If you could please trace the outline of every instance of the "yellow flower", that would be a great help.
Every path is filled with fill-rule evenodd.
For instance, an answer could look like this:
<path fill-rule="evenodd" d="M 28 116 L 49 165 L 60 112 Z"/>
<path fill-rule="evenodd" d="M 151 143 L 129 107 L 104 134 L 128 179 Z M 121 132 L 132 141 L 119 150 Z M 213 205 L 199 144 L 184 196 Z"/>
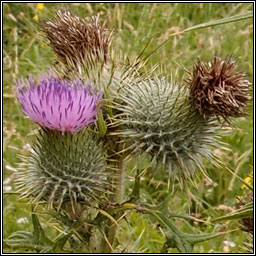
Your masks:
<path fill-rule="evenodd" d="M 236 202 L 239 203 L 242 199 L 242 197 L 241 196 L 237 196 L 236 198 Z"/>
<path fill-rule="evenodd" d="M 252 183 L 252 178 L 248 176 L 243 180 L 248 184 L 251 185 Z M 248 187 L 244 184 L 242 184 L 241 187 L 243 189 L 247 188 Z"/>
<path fill-rule="evenodd" d="M 44 8 L 44 4 L 42 3 L 38 3 L 36 7 L 36 9 L 41 10 Z"/>
<path fill-rule="evenodd" d="M 36 21 L 38 21 L 38 15 L 36 15 L 32 18 Z"/>

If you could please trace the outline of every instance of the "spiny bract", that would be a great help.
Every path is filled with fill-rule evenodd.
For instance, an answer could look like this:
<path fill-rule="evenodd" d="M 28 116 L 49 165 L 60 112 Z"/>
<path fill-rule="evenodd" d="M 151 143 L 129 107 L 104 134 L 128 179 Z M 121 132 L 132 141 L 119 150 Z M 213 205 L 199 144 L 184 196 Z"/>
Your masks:
<path fill-rule="evenodd" d="M 24 165 L 21 169 L 17 183 L 22 197 L 32 197 L 31 202 L 36 202 L 43 201 L 47 203 L 49 207 L 56 207 L 58 211 L 64 202 L 71 202 L 73 208 L 75 202 L 83 202 L 92 205 L 102 199 L 106 194 L 110 185 L 108 179 L 110 172 L 106 170 L 106 165 L 103 147 L 101 143 L 86 129 L 75 134 L 68 133 L 64 135 L 57 131 L 53 131 L 44 129 L 40 131 L 36 141 L 31 150 L 29 155 L 26 160 Z"/>
<path fill-rule="evenodd" d="M 152 162 L 156 162 L 165 165 L 169 170 L 170 174 L 177 174 L 177 178 L 191 177 L 195 170 L 195 166 L 202 168 L 202 157 L 213 159 L 211 152 L 211 146 L 217 146 L 217 122 L 213 119 L 204 119 L 191 104 L 186 87 L 182 87 L 166 80 L 167 79 L 145 79 L 138 83 L 131 81 L 125 84 L 121 87 L 117 96 L 118 100 L 115 105 L 116 110 L 118 110 L 113 126 L 117 126 L 116 131 L 112 135 L 123 137 L 127 146 L 127 150 L 143 152 L 148 152 L 152 157 Z"/>

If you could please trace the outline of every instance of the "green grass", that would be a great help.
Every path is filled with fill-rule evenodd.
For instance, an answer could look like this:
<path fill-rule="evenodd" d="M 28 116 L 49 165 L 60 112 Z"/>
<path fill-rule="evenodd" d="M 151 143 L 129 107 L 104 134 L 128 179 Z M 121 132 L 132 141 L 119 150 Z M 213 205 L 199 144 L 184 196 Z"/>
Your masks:
<path fill-rule="evenodd" d="M 102 21 L 106 20 L 108 27 L 115 30 L 112 48 L 126 52 L 128 56 L 137 57 L 151 38 L 151 41 L 145 52 L 145 56 L 149 54 L 172 34 L 202 23 L 232 16 L 253 10 L 253 4 L 247 3 L 103 3 L 56 4 L 52 3 L 45 3 L 43 10 L 38 10 L 35 3 L 3 3 L 3 143 L 3 159 L 4 191 L 15 190 L 14 183 L 19 154 L 24 151 L 26 144 L 33 140 L 32 131 L 37 128 L 29 119 L 25 118 L 14 95 L 14 86 L 17 78 L 31 74 L 38 74 L 47 70 L 54 62 L 54 55 L 40 31 L 39 26 L 44 19 L 52 17 L 52 13 L 61 8 L 66 8 L 83 18 L 100 12 Z M 177 81 L 182 82 L 186 75 L 178 65 L 181 64 L 190 70 L 197 57 L 204 61 L 210 61 L 215 53 L 224 57 L 229 53 L 238 60 L 239 68 L 246 72 L 251 82 L 253 78 L 253 23 L 251 18 L 241 21 L 187 32 L 170 38 L 166 43 L 150 56 L 147 69 L 158 63 L 164 75 L 176 74 Z M 189 196 L 178 188 L 173 195 L 167 202 L 170 211 L 176 214 L 191 214 L 204 221 L 227 214 L 229 209 L 235 207 L 236 197 L 244 195 L 240 181 L 236 180 L 226 169 L 217 169 L 210 162 L 205 162 L 206 171 L 212 181 L 210 182 L 200 174 L 194 178 L 199 188 L 190 187 L 191 195 Z M 220 148 L 215 151 L 228 167 L 243 178 L 251 174 L 253 169 L 253 117 L 252 106 L 247 117 L 236 120 L 236 128 L 221 139 L 228 144 L 229 151 L 225 151 Z M 132 212 L 127 216 L 128 222 L 122 223 L 126 231 L 118 234 L 120 249 L 130 252 L 160 252 L 165 239 L 156 222 L 150 216 Z M 4 199 L 4 205 L 3 234 L 6 239 L 12 232 L 20 230 L 31 230 L 33 226 L 29 223 L 19 223 L 22 217 L 30 218 L 30 207 L 18 200 L 16 195 L 5 194 Z M 224 252 L 235 253 L 239 252 L 241 244 L 246 241 L 246 235 L 240 230 L 215 239 L 196 245 L 194 252 L 201 253 L 213 252 L 218 253 Z M 153 179 L 145 177 L 142 182 L 141 196 L 149 202 L 156 204 L 162 202 L 170 192 L 166 188 L 166 182 L 156 175 Z M 239 226 L 237 221 L 224 221 L 217 224 L 206 224 L 194 221 L 186 221 L 177 219 L 176 223 L 183 232 L 206 232 L 235 229 Z M 128 170 L 126 183 L 129 193 L 134 173 Z M 51 238 L 56 236 L 54 231 L 48 227 L 52 224 L 46 224 L 47 218 L 43 222 Z M 233 242 L 234 246 L 225 246 L 224 240 Z M 4 247 L 5 252 L 15 252 L 10 248 Z M 38 20 L 34 19 L 37 14 Z"/>

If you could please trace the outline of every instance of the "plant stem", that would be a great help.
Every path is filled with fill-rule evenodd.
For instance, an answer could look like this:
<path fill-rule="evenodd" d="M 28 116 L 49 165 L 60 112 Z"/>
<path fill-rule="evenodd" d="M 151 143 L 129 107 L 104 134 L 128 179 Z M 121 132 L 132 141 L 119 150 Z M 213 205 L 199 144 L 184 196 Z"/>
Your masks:
<path fill-rule="evenodd" d="M 116 200 L 118 204 L 121 204 L 124 198 L 124 188 L 125 172 L 124 155 L 121 155 L 118 162 L 117 175 L 117 179 L 116 196 Z M 105 245 L 104 251 L 105 253 L 109 253 L 112 252 L 112 248 L 110 248 L 109 243 L 112 247 L 117 230 L 117 226 L 112 224 L 110 220 L 107 221 L 109 222 L 108 225 L 113 227 L 107 230 L 107 237 L 109 244 L 106 242 Z"/>
<path fill-rule="evenodd" d="M 136 201 L 139 200 L 140 196 L 140 171 L 137 167 L 137 172 L 135 178 L 134 186 L 132 194 L 132 198 Z"/>
<path fill-rule="evenodd" d="M 118 185 L 117 186 L 116 193 L 116 197 L 117 203 L 121 204 L 124 198 L 124 189 L 125 171 L 124 156 L 122 155 L 119 160 L 117 178 Z"/>

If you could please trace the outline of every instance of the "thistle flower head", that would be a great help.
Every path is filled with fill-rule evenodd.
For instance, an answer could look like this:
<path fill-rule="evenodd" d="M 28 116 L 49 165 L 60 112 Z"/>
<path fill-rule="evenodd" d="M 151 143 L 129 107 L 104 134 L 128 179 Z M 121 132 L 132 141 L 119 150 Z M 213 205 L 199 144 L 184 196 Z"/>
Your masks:
<path fill-rule="evenodd" d="M 210 149 L 217 144 L 216 137 L 216 122 L 211 119 L 205 119 L 192 107 L 187 95 L 186 87 L 181 87 L 164 79 L 160 79 L 156 78 L 143 80 L 139 83 L 131 81 L 122 87 L 118 96 L 115 108 L 120 112 L 116 115 L 114 125 L 119 126 L 117 130 L 111 134 L 121 137 L 125 140 L 128 149 L 135 152 L 146 152 L 150 154 L 152 158 L 152 163 L 155 162 L 163 165 L 169 168 L 170 173 L 175 177 L 182 178 L 191 177 L 195 171 L 197 167 L 202 168 L 202 157 L 213 158 Z"/>
<path fill-rule="evenodd" d="M 204 117 L 213 115 L 222 117 L 227 120 L 231 117 L 236 117 L 243 116 L 246 103 L 251 99 L 248 93 L 250 82 L 245 77 L 243 73 L 236 71 L 236 62 L 229 57 L 223 60 L 216 55 L 211 63 L 203 63 L 199 60 L 195 65 L 192 73 L 187 81 L 190 87 L 190 95 L 195 107 Z"/>
<path fill-rule="evenodd" d="M 80 202 L 92 206 L 102 201 L 109 192 L 110 185 L 108 177 L 113 174 L 106 170 L 106 164 L 103 145 L 92 132 L 86 129 L 74 134 L 69 133 L 63 136 L 58 132 L 50 130 L 41 129 L 36 139 L 36 143 L 33 145 L 28 157 L 23 161 L 18 175 L 17 186 L 22 198 L 31 198 L 31 203 L 44 202 L 50 207 L 55 207 L 59 210 L 65 202 L 70 202 L 74 210 L 76 206 L 76 203 Z"/>
<path fill-rule="evenodd" d="M 93 16 L 89 22 L 78 17 L 64 10 L 57 11 L 55 19 L 51 20 L 45 22 L 42 28 L 43 31 L 46 35 L 49 40 L 52 47 L 54 51 L 62 62 L 65 64 L 72 62 L 76 67 L 78 63 L 83 63 L 85 59 L 90 58 L 93 56 L 100 59 L 103 55 L 103 60 L 106 61 L 108 56 L 108 49 L 112 39 L 112 31 L 108 31 L 104 26 L 99 24 L 99 16 Z"/>
<path fill-rule="evenodd" d="M 16 91 L 17 97 L 25 114 L 29 116 L 32 120 L 42 126 L 52 130 L 58 130 L 64 133 L 65 131 L 74 133 L 80 130 L 85 126 L 93 122 L 99 110 L 96 106 L 100 99 L 101 94 L 91 93 L 90 85 L 86 85 L 79 81 L 71 81 L 61 80 L 54 74 L 49 74 L 39 77 L 37 84 L 34 79 L 30 76 L 29 79 L 21 79 L 17 82 Z"/>

